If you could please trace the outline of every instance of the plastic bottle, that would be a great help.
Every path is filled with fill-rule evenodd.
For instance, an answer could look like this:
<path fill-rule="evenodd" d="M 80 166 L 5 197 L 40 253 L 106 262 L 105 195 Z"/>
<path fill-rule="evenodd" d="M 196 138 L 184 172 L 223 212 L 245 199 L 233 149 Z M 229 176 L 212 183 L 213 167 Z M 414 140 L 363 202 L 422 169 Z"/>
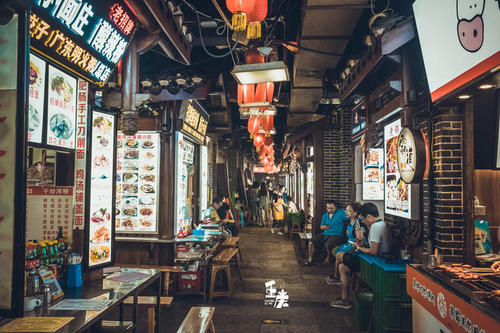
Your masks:
<path fill-rule="evenodd" d="M 52 264 L 56 263 L 57 258 L 56 257 L 54 249 L 54 245 L 53 241 L 49 241 L 48 244 L 48 252 L 49 260 L 48 264 Z"/>
<path fill-rule="evenodd" d="M 42 242 L 40 246 L 41 246 L 40 264 L 40 266 L 44 266 L 47 267 L 48 265 L 48 257 L 47 246 L 45 242 Z"/>

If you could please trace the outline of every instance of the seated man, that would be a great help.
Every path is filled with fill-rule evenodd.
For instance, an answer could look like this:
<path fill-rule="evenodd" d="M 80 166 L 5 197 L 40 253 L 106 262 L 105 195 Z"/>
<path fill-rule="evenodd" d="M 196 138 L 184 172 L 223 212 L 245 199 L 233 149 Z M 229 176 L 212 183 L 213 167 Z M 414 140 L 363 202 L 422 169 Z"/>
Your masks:
<path fill-rule="evenodd" d="M 222 202 L 221 208 L 217 209 L 217 212 L 220 218 L 227 222 L 226 227 L 229 231 L 231 231 L 232 236 L 237 236 L 238 234 L 238 229 L 235 222 L 232 212 L 229 205 L 229 199 L 224 195 L 219 195 L 220 199 Z"/>
<path fill-rule="evenodd" d="M 368 240 L 371 247 L 363 247 L 356 244 L 352 244 L 357 253 L 363 253 L 375 256 L 381 256 L 390 253 L 392 242 L 392 237 L 390 228 L 379 216 L 377 207 L 372 203 L 366 203 L 361 206 L 359 213 L 362 219 L 369 229 Z M 341 282 L 341 299 L 330 303 L 332 307 L 349 309 L 353 306 L 349 300 L 349 295 L 350 285 L 352 281 L 352 272 L 359 272 L 360 264 L 360 258 L 356 254 L 346 253 L 343 259 L 343 263 L 339 265 L 340 278 Z"/>
<path fill-rule="evenodd" d="M 309 243 L 309 257 L 305 265 L 309 265 L 312 264 L 313 256 L 316 249 L 326 248 L 327 256 L 324 262 L 329 262 L 329 257 L 333 248 L 343 243 L 343 229 L 347 219 L 346 212 L 342 209 L 337 209 L 337 204 L 332 201 L 327 201 L 326 208 L 327 206 L 327 212 L 322 216 L 321 227 L 320 227 L 323 232 L 313 237 Z"/>

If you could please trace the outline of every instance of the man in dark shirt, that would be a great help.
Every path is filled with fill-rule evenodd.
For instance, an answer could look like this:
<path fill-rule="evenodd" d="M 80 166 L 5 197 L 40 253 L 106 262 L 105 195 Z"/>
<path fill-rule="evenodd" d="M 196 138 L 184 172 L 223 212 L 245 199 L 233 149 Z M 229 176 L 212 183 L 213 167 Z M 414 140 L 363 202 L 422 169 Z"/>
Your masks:
<path fill-rule="evenodd" d="M 238 229 L 235 222 L 231 209 L 227 202 L 228 202 L 228 198 L 224 195 L 221 195 L 219 196 L 222 202 L 222 206 L 216 211 L 222 220 L 226 219 L 229 222 L 226 224 L 226 228 L 231 231 L 233 237 L 238 235 Z"/>

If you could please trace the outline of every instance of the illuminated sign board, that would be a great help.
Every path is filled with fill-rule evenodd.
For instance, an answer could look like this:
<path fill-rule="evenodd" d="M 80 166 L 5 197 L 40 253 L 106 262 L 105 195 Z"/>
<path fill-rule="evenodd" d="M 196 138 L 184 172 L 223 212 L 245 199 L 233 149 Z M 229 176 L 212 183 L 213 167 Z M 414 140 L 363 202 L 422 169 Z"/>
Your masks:
<path fill-rule="evenodd" d="M 33 5 L 30 17 L 30 25 L 31 47 L 42 55 L 64 67 L 77 75 L 98 85 L 103 85 L 124 53 L 135 31 L 136 25 L 132 14 L 121 0 L 32 0 Z"/>
<path fill-rule="evenodd" d="M 363 99 L 363 101 L 356 105 L 353 110 L 352 113 L 352 140 L 356 140 L 360 138 L 366 131 L 366 112 L 367 112 L 366 108 L 366 103 Z"/>
<path fill-rule="evenodd" d="M 208 127 L 209 115 L 197 101 L 193 99 L 188 100 L 184 100 L 181 109 L 180 118 L 183 122 L 181 127 L 184 132 L 203 143 L 205 143 L 206 133 Z"/>

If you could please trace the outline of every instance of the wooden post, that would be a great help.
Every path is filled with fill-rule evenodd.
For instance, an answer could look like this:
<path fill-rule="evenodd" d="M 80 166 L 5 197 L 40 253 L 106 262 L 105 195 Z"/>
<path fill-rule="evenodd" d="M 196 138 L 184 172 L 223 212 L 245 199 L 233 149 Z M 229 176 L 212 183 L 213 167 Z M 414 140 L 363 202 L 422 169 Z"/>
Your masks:
<path fill-rule="evenodd" d="M 313 226 L 315 233 L 319 233 L 322 214 L 324 206 L 324 161 L 323 138 L 323 130 L 314 135 L 313 139 L 314 145 L 314 172 L 315 186 L 314 184 L 315 192 L 314 194 L 315 196 L 314 219 Z"/>
<path fill-rule="evenodd" d="M 474 185 L 474 101 L 471 100 L 465 103 L 465 110 L 463 126 L 463 144 L 464 148 L 463 165 L 463 184 L 464 224 L 464 262 L 468 264 L 472 264 L 474 259 L 474 239 L 475 235 L 474 218 L 474 194 L 475 190 Z"/>

